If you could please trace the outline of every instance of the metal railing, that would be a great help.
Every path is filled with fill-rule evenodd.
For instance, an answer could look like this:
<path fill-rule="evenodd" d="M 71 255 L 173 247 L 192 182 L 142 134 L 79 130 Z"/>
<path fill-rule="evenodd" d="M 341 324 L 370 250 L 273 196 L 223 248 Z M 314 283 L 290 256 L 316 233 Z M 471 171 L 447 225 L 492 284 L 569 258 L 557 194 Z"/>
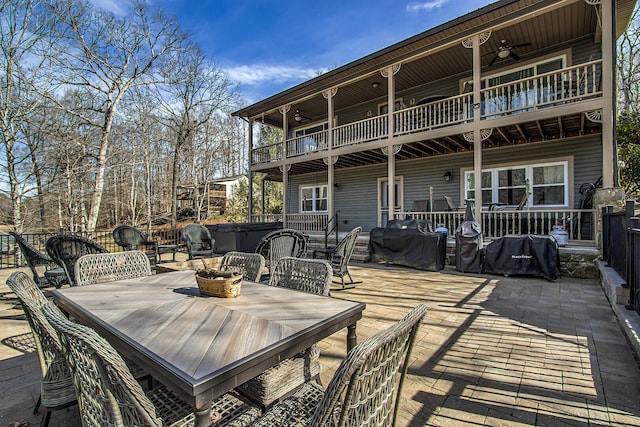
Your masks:
<path fill-rule="evenodd" d="M 488 120 L 518 113 L 531 111 L 602 96 L 600 81 L 602 73 L 602 60 L 596 60 L 554 71 L 482 89 L 479 110 L 481 120 Z M 393 135 L 402 135 L 455 125 L 471 121 L 477 109 L 473 109 L 473 96 L 470 92 L 446 98 L 422 105 L 407 108 L 394 112 Z M 385 138 L 389 135 L 388 115 L 381 115 L 338 126 L 333 131 L 333 148 L 369 142 Z M 327 130 L 308 135 L 287 140 L 287 158 L 328 148 Z M 282 142 L 254 148 L 251 157 L 252 165 L 282 160 Z"/>
<path fill-rule="evenodd" d="M 611 267 L 625 280 L 627 275 L 627 265 L 629 262 L 628 256 L 627 239 L 628 235 L 627 231 L 630 224 L 630 220 L 634 215 L 635 205 L 635 201 L 627 201 L 625 210 L 614 212 L 612 206 L 602 207 L 602 252 L 603 260 Z"/>
<path fill-rule="evenodd" d="M 626 283 L 629 288 L 629 299 L 627 308 L 632 309 L 640 314 L 640 266 L 636 261 L 640 256 L 640 219 L 634 217 L 630 219 L 630 225 L 627 229 L 626 234 L 626 247 L 627 267 L 625 270 L 625 276 Z"/>
<path fill-rule="evenodd" d="M 11 235 L 5 234 L 0 234 L 0 269 L 26 267 L 26 263 L 19 248 Z M 114 242 L 113 237 L 112 230 L 97 230 L 93 232 L 63 232 L 67 234 L 75 235 L 90 239 L 101 245 L 111 252 L 117 252 L 123 250 Z M 51 237 L 55 235 L 61 234 L 61 232 L 27 232 L 20 235 L 39 251 L 46 254 L 46 241 Z M 160 244 L 180 244 L 180 234 L 178 229 L 158 229 L 151 232 L 149 239 L 157 241 Z"/>

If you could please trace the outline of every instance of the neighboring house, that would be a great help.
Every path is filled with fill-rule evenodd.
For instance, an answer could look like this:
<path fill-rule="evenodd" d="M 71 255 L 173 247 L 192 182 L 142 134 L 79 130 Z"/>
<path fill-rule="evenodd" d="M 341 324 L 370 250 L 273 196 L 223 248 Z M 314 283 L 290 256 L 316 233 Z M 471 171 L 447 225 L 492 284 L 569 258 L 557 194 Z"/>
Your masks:
<path fill-rule="evenodd" d="M 593 240 L 591 213 L 577 211 L 584 196 L 579 191 L 583 184 L 596 182 L 601 176 L 604 188 L 615 186 L 615 41 L 626 29 L 636 3 L 632 0 L 562 0 L 558 1 L 502 0 L 331 71 L 233 113 L 254 125 L 262 123 L 284 129 L 285 141 L 263 146 L 250 135 L 250 173 L 284 183 L 283 221 L 292 228 L 315 220 L 318 231 L 338 211 L 341 231 L 360 225 L 367 231 L 393 218 L 424 217 L 446 224 L 451 233 L 462 218 L 460 210 L 437 213 L 432 211 L 448 209 L 435 204 L 447 195 L 456 209 L 480 192 L 482 203 L 475 204 L 476 219 L 482 215 L 484 233 L 492 238 L 508 232 L 548 233 L 553 225 L 565 225 L 572 239 Z M 252 220 L 263 219 L 255 205 Z M 509 221 L 520 226 L 504 226 Z"/>
<path fill-rule="evenodd" d="M 196 205 L 200 205 L 201 213 L 206 216 L 213 213 L 223 214 L 227 206 L 227 201 L 232 197 L 233 191 L 233 187 L 238 184 L 240 179 L 247 176 L 242 176 L 230 177 L 212 180 L 206 182 L 199 185 L 196 192 L 194 184 L 186 185 L 179 185 L 177 189 L 178 209 L 194 209 Z"/>

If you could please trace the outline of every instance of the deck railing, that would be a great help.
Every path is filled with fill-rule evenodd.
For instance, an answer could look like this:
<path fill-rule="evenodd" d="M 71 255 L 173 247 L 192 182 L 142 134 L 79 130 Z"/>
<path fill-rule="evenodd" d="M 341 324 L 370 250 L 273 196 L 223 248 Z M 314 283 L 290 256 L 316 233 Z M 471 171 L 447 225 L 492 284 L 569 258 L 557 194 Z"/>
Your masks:
<path fill-rule="evenodd" d="M 602 95 L 600 80 L 602 73 L 602 60 L 597 60 L 482 89 L 479 110 L 481 120 L 488 120 L 518 113 L 522 113 L 597 97 Z M 472 120 L 478 109 L 473 109 L 473 93 L 466 93 L 407 108 L 394 112 L 393 133 L 397 136 L 461 124 Z M 385 138 L 389 136 L 388 115 L 381 115 L 350 123 L 344 124 L 333 129 L 333 148 L 369 142 Z M 328 148 L 327 130 L 287 140 L 287 158 Z M 265 146 L 257 147 L 252 150 L 252 165 L 282 160 L 282 142 Z"/>

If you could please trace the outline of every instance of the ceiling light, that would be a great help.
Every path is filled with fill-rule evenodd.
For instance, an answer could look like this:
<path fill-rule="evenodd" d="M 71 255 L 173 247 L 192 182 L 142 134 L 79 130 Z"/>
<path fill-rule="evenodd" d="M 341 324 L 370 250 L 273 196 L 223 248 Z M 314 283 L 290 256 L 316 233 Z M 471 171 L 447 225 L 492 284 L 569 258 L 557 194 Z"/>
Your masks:
<path fill-rule="evenodd" d="M 502 59 L 506 59 L 510 54 L 510 49 L 506 48 L 499 50 L 499 51 L 497 55 Z"/>
<path fill-rule="evenodd" d="M 372 86 L 374 89 L 380 86 L 380 83 L 378 82 L 374 82 L 373 81 Z"/>

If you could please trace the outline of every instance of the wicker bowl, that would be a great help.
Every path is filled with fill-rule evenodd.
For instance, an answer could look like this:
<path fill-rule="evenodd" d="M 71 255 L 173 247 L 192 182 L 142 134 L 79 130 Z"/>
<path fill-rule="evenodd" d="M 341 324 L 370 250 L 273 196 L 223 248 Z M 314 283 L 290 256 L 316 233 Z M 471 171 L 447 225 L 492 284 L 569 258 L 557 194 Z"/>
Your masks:
<path fill-rule="evenodd" d="M 198 270 L 195 275 L 200 293 L 204 295 L 225 298 L 236 298 L 240 293 L 241 286 L 243 275 L 232 272 L 222 272 L 215 270 Z"/>

